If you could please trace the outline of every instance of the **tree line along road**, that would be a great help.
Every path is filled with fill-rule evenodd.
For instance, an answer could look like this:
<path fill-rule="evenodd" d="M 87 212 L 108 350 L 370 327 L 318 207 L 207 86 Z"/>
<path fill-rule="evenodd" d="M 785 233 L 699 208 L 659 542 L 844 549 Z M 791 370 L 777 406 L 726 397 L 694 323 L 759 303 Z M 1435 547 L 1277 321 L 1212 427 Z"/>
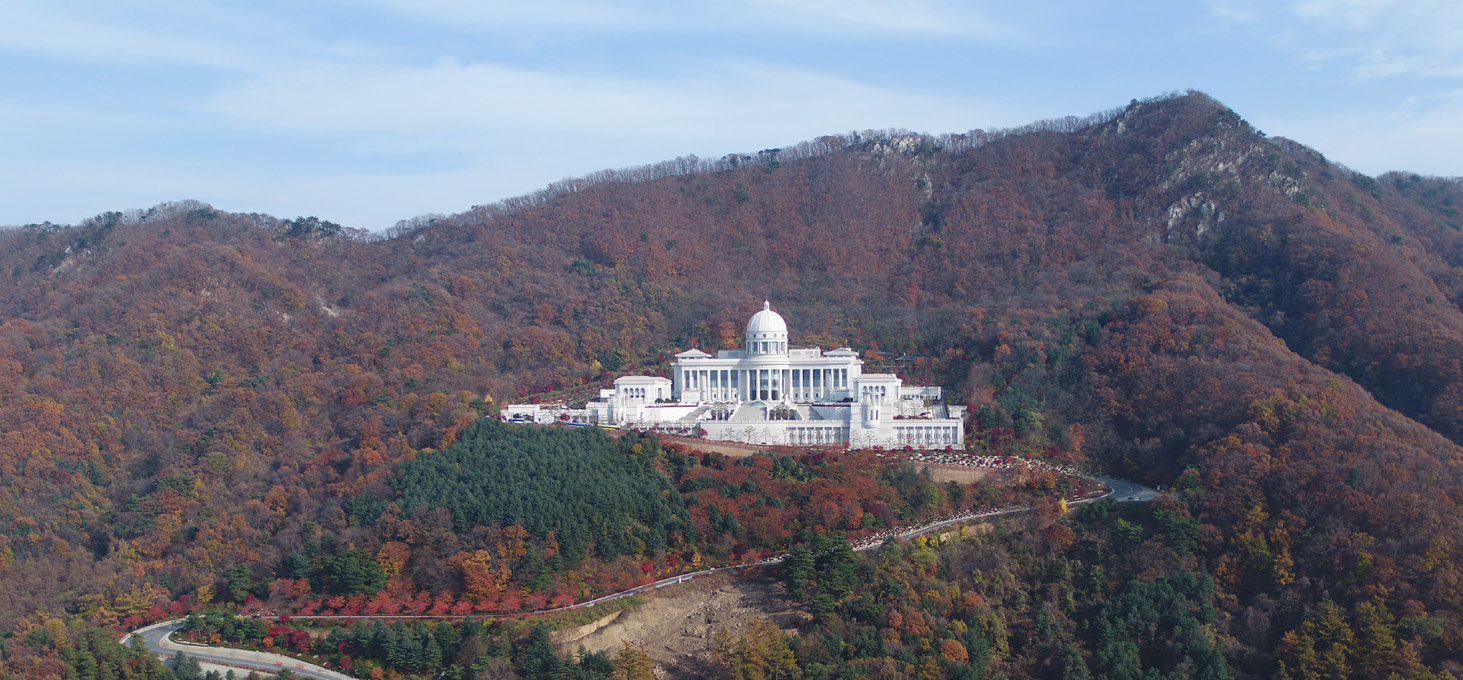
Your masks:
<path fill-rule="evenodd" d="M 125 635 L 121 641 L 126 645 L 134 636 L 140 639 L 148 650 L 168 659 L 180 651 L 200 661 L 250 671 L 274 673 L 286 668 L 299 677 L 317 680 L 359 680 L 354 677 L 279 654 L 176 642 L 170 636 L 184 626 L 183 618 L 154 624 Z M 720 572 L 779 564 L 787 557 L 781 553 L 753 563 L 711 568 L 674 576 L 583 602 L 551 609 L 538 610 L 527 614 L 536 615 L 587 608 Z M 1029 512 L 1030 508 L 1018 507 L 968 514 L 944 519 L 902 532 L 889 532 L 855 544 L 854 550 L 860 552 L 874 549 L 892 539 L 906 540 L 958 524 L 979 519 Z M 1069 503 L 1076 506 L 1113 496 L 1118 502 L 1146 502 L 1158 497 L 1158 490 L 1135 483 L 1111 478 L 1093 477 L 1109 487 L 1109 494 Z M 481 614 L 430 616 L 395 615 L 321 616 L 291 616 L 297 620 L 427 619 L 447 620 L 474 617 L 489 618 L 524 615 L 517 613 L 485 616 Z"/>

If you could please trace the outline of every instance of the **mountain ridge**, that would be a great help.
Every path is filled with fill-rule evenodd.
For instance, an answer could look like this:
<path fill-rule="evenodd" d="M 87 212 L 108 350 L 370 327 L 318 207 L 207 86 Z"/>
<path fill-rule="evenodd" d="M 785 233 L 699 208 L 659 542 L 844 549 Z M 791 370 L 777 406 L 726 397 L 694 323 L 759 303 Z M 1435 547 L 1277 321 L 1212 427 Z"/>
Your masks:
<path fill-rule="evenodd" d="M 922 361 L 902 368 L 973 407 L 970 445 L 976 452 L 1057 457 L 1094 464 L 1179 490 L 1164 507 L 1203 528 L 1193 551 L 1164 557 L 1174 567 L 1214 573 L 1229 616 L 1274 618 L 1261 634 L 1225 629 L 1261 662 L 1322 595 L 1353 604 L 1381 596 L 1396 614 L 1459 620 L 1458 534 L 1463 455 L 1463 233 L 1456 209 L 1463 195 L 1458 181 L 1393 174 L 1368 179 L 1290 141 L 1263 137 L 1234 112 L 1201 93 L 1134 102 L 1114 112 L 938 146 L 933 139 L 824 138 L 814 150 L 750 156 L 718 170 L 676 161 L 634 183 L 606 174 L 497 206 L 408 224 L 381 239 L 311 221 L 224 213 L 182 202 L 132 224 L 117 214 L 62 230 L 41 225 L 0 231 L 0 459 L 0 523 L 15 587 L 0 589 L 0 612 L 121 610 L 128 597 L 191 597 L 238 563 L 263 577 L 325 525 L 342 541 L 375 547 L 395 539 L 357 515 L 351 497 L 384 503 L 394 466 L 443 445 L 492 403 L 592 386 L 619 373 L 662 370 L 673 350 L 734 345 L 744 320 L 769 297 L 790 322 L 794 344 L 853 345 L 873 363 L 883 352 L 908 352 Z M 1425 643 L 1429 663 L 1457 663 L 1445 636 Z M 190 477 L 198 490 L 162 493 Z M 56 569 L 40 556 L 66 554 Z"/>

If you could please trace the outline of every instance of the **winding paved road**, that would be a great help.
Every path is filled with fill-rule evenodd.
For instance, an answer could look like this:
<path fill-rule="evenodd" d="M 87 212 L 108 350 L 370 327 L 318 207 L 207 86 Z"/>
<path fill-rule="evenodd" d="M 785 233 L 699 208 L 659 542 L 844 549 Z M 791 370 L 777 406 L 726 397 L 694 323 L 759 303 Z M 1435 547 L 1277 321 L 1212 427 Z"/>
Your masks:
<path fill-rule="evenodd" d="M 184 625 L 184 621 L 180 619 L 151 625 L 128 634 L 121 640 L 125 645 L 132 636 L 139 636 L 150 651 L 169 659 L 179 650 L 203 662 L 243 669 L 272 673 L 286 667 L 300 677 L 318 680 L 358 680 L 354 677 L 282 655 L 171 641 L 170 636 Z M 572 605 L 532 612 L 538 614 L 581 609 L 725 571 L 757 567 L 781 563 L 786 555 L 778 555 L 756 563 L 725 566 L 683 574 Z M 1112 496 L 1119 502 L 1146 502 L 1158 497 L 1158 490 L 1131 482 L 1109 478 L 1095 478 L 1107 485 L 1111 491 L 1106 495 L 1069 503 L 1075 505 L 1094 502 Z M 908 539 L 954 525 L 978 519 L 1028 512 L 1030 508 L 1017 507 L 954 517 L 897 534 L 894 538 Z M 299 620 L 325 620 L 383 618 L 396 619 L 441 619 L 464 618 L 457 616 L 292 616 Z M 877 549 L 886 539 L 854 548 L 859 552 Z"/>
<path fill-rule="evenodd" d="M 1111 490 L 1109 495 L 1114 497 L 1119 502 L 1144 502 L 1154 500 L 1160 493 L 1155 489 L 1131 482 L 1109 478 L 1096 478 L 1108 485 Z"/>
<path fill-rule="evenodd" d="M 250 671 L 258 671 L 264 673 L 276 673 L 283 669 L 289 669 L 298 677 L 316 680 L 358 680 L 353 676 L 333 671 L 289 657 L 277 654 L 176 642 L 170 639 L 171 635 L 183 627 L 184 620 L 179 619 L 155 624 L 130 633 L 122 639 L 122 644 L 128 644 L 133 636 L 139 636 L 149 650 L 169 660 L 179 651 L 205 664 L 213 664 L 242 670 L 241 676 Z"/>

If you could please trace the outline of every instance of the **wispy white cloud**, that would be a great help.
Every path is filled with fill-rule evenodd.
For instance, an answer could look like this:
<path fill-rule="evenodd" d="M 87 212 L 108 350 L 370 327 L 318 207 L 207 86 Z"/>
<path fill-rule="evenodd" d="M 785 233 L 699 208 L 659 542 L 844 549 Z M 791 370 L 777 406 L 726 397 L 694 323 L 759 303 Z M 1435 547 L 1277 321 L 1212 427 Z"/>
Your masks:
<path fill-rule="evenodd" d="M 539 0 L 535 2 L 480 2 L 472 0 L 366 0 L 366 4 L 388 10 L 404 18 L 422 23 L 493 30 L 526 30 L 547 28 L 556 31 L 575 32 L 588 30 L 613 33 L 657 31 L 677 22 L 674 13 L 647 3 L 612 3 L 577 0 Z"/>
<path fill-rule="evenodd" d="M 1261 115 L 1267 128 L 1289 134 L 1356 169 L 1372 174 L 1397 169 L 1444 175 L 1458 175 L 1463 141 L 1455 131 L 1463 127 L 1463 91 L 1459 87 L 1463 74 L 1463 2 L 1445 0 L 1209 0 L 1210 16 L 1250 30 L 1280 55 L 1308 68 L 1332 88 L 1353 90 L 1348 106 L 1319 108 L 1290 103 Z"/>
<path fill-rule="evenodd" d="M 0 56 L 6 51 L 49 56 L 54 59 L 117 68 L 155 65 L 201 67 L 244 73 L 282 68 L 298 60 L 359 60 L 384 58 L 387 53 L 379 47 L 354 39 L 323 39 L 284 21 L 271 13 L 241 5 L 223 5 L 207 0 L 188 1 L 160 0 L 136 7 L 91 1 L 64 3 L 8 0 L 0 24 Z"/>
<path fill-rule="evenodd" d="M 1229 102 L 1269 131 L 1297 136 L 1344 162 L 1369 171 L 1402 167 L 1443 174 L 1456 167 L 1459 97 L 1432 96 L 1460 84 L 1440 81 L 1456 71 L 1463 43 L 1456 0 L 1211 0 L 1207 9 L 1179 3 L 1163 12 L 1122 7 L 1094 9 L 1074 0 L 998 5 L 986 0 L 754 0 L 671 3 L 665 0 L 543 0 L 509 3 L 474 0 L 318 0 L 309 3 L 158 0 L 138 2 L 7 0 L 0 14 L 0 128 L 20 133 L 0 136 L 0 222 L 79 218 L 105 210 L 194 196 L 228 209 L 317 215 L 377 229 L 415 213 L 449 211 L 534 189 L 566 176 L 694 154 L 709 156 L 754 150 L 853 129 L 900 127 L 932 132 L 1021 124 L 1036 118 L 1076 114 L 1179 86 L 1220 87 L 1194 78 L 1195 70 L 1230 78 L 1251 100 Z M 1172 59 L 1172 34 L 1188 35 L 1207 19 L 1234 35 L 1234 50 L 1208 64 Z M 1324 83 L 1288 99 L 1251 84 L 1312 76 Z M 1257 80 L 1235 54 L 1286 57 L 1284 67 Z M 1113 69 L 1113 45 L 1121 42 L 1138 69 Z M 1313 95 L 1321 87 L 1337 98 L 1318 106 Z"/>
<path fill-rule="evenodd" d="M 1401 170 L 1447 176 L 1460 175 L 1459 159 L 1463 157 L 1463 136 L 1458 135 L 1458 130 L 1463 129 L 1463 88 L 1421 97 L 1409 98 L 1390 115 L 1368 127 L 1346 131 L 1324 141 L 1335 150 L 1330 152 L 1340 158 L 1354 159 L 1366 167 L 1389 170 Z M 1398 149 L 1410 150 L 1404 166 L 1398 159 Z"/>
<path fill-rule="evenodd" d="M 228 5 L 209 0 L 162 0 L 137 8 L 14 0 L 0 25 L 0 63 L 11 54 L 42 55 L 48 66 L 86 82 L 102 73 L 128 75 L 118 89 L 140 88 L 125 104 L 88 98 L 83 91 L 0 95 L 0 121 L 27 134 L 0 140 L 9 160 L 0 171 L 33 210 L 10 206 L 4 221 L 78 218 L 107 209 L 192 197 L 237 209 L 319 214 L 377 229 L 415 213 L 465 208 L 597 169 L 654 162 L 689 153 L 711 155 L 752 150 L 854 129 L 904 127 L 937 132 L 1022 123 L 1031 117 L 972 94 L 881 84 L 835 69 L 765 62 L 730 49 L 727 56 L 689 59 L 683 54 L 659 60 L 655 73 L 608 63 L 585 69 L 580 58 L 504 61 L 473 52 L 459 35 L 436 53 L 423 42 L 403 43 L 392 29 L 402 20 L 419 21 L 421 35 L 444 35 L 443 23 L 535 35 L 616 31 L 651 41 L 672 31 L 746 29 L 845 38 L 879 34 L 982 35 L 1015 34 L 947 0 L 902 3 L 751 0 L 735 7 L 706 4 L 683 8 L 635 1 L 611 5 L 565 0 L 509 4 L 440 0 L 380 0 L 366 30 L 338 29 L 325 12 L 317 21 L 293 21 L 266 5 Z M 457 55 L 423 63 L 422 55 Z"/>
<path fill-rule="evenodd" d="M 879 36 L 961 37 L 1006 42 L 1026 37 L 1016 25 L 995 20 L 990 14 L 958 0 L 745 0 L 733 3 L 709 2 L 676 3 L 630 2 L 609 3 L 574 0 L 546 0 L 530 3 L 487 3 L 474 0 L 368 0 L 374 4 L 417 21 L 499 31 L 528 27 L 551 27 L 556 31 L 583 31 L 635 34 L 672 30 L 692 30 L 698 33 L 754 30 L 763 33 L 846 39 Z"/>
<path fill-rule="evenodd" d="M 1291 0 L 1287 2 L 1268 2 L 1264 0 L 1209 0 L 1210 15 L 1223 20 L 1249 25 L 1268 35 L 1271 41 L 1318 65 L 1340 64 L 1353 78 L 1362 80 L 1395 77 L 1430 77 L 1463 78 L 1463 4 L 1454 0 Z"/>
<path fill-rule="evenodd" d="M 666 78 L 605 77 L 523 69 L 488 63 L 463 64 L 446 58 L 429 67 L 323 65 L 281 73 L 261 75 L 221 90 L 207 102 L 207 110 L 251 126 L 297 133 L 336 135 L 398 135 L 458 146 L 473 137 L 508 134 L 672 141 L 684 144 L 726 139 L 731 131 L 753 131 L 765 139 L 792 141 L 810 135 L 881 126 L 927 126 L 935 131 L 962 130 L 977 124 L 1008 123 L 1017 120 L 974 98 L 901 92 L 815 72 L 756 64 L 701 63 L 693 66 L 694 75 Z"/>
<path fill-rule="evenodd" d="M 253 61 L 217 40 L 202 36 L 180 37 L 157 30 L 143 30 L 128 26 L 94 20 L 86 11 L 69 11 L 54 4 L 17 0 L 7 5 L 0 27 L 0 48 L 21 52 L 44 54 L 70 60 L 119 64 L 135 63 L 182 62 L 216 67 L 235 68 Z"/>
<path fill-rule="evenodd" d="M 1269 5 L 1261 0 L 1208 0 L 1208 7 L 1210 15 L 1221 20 L 1236 22 L 1257 22 L 1265 17 Z"/>
<path fill-rule="evenodd" d="M 746 9 L 756 8 L 771 13 L 771 17 L 755 17 L 759 21 L 766 18 L 784 21 L 799 31 L 816 30 L 839 33 L 854 31 L 861 35 L 909 35 L 975 38 L 1005 42 L 1028 38 L 1026 31 L 1013 24 L 996 20 L 989 13 L 976 9 L 972 3 L 935 0 L 908 0 L 901 2 L 878 0 L 750 0 Z"/>
<path fill-rule="evenodd" d="M 1400 104 L 1374 107 L 1325 111 L 1295 111 L 1264 116 L 1263 127 L 1293 138 L 1358 171 L 1373 175 L 1396 170 L 1443 176 L 1459 176 L 1459 159 L 1463 157 L 1463 138 L 1455 132 L 1463 127 L 1463 88 L 1404 99 Z"/>

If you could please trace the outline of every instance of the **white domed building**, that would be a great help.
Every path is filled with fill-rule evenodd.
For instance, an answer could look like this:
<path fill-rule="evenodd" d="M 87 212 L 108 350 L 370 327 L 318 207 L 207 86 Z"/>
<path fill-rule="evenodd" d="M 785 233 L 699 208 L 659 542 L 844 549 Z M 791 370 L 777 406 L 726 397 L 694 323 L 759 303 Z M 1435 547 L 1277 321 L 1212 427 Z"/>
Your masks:
<path fill-rule="evenodd" d="M 715 356 L 696 349 L 677 354 L 672 378 L 624 376 L 587 406 L 599 424 L 702 433 L 709 439 L 750 443 L 802 445 L 841 444 L 865 447 L 932 449 L 963 446 L 964 407 L 944 404 L 939 387 L 904 386 L 901 379 L 892 374 L 864 374 L 858 354 L 847 347 L 830 350 L 790 347 L 787 322 L 768 303 L 748 321 L 743 349 L 721 350 Z"/>

